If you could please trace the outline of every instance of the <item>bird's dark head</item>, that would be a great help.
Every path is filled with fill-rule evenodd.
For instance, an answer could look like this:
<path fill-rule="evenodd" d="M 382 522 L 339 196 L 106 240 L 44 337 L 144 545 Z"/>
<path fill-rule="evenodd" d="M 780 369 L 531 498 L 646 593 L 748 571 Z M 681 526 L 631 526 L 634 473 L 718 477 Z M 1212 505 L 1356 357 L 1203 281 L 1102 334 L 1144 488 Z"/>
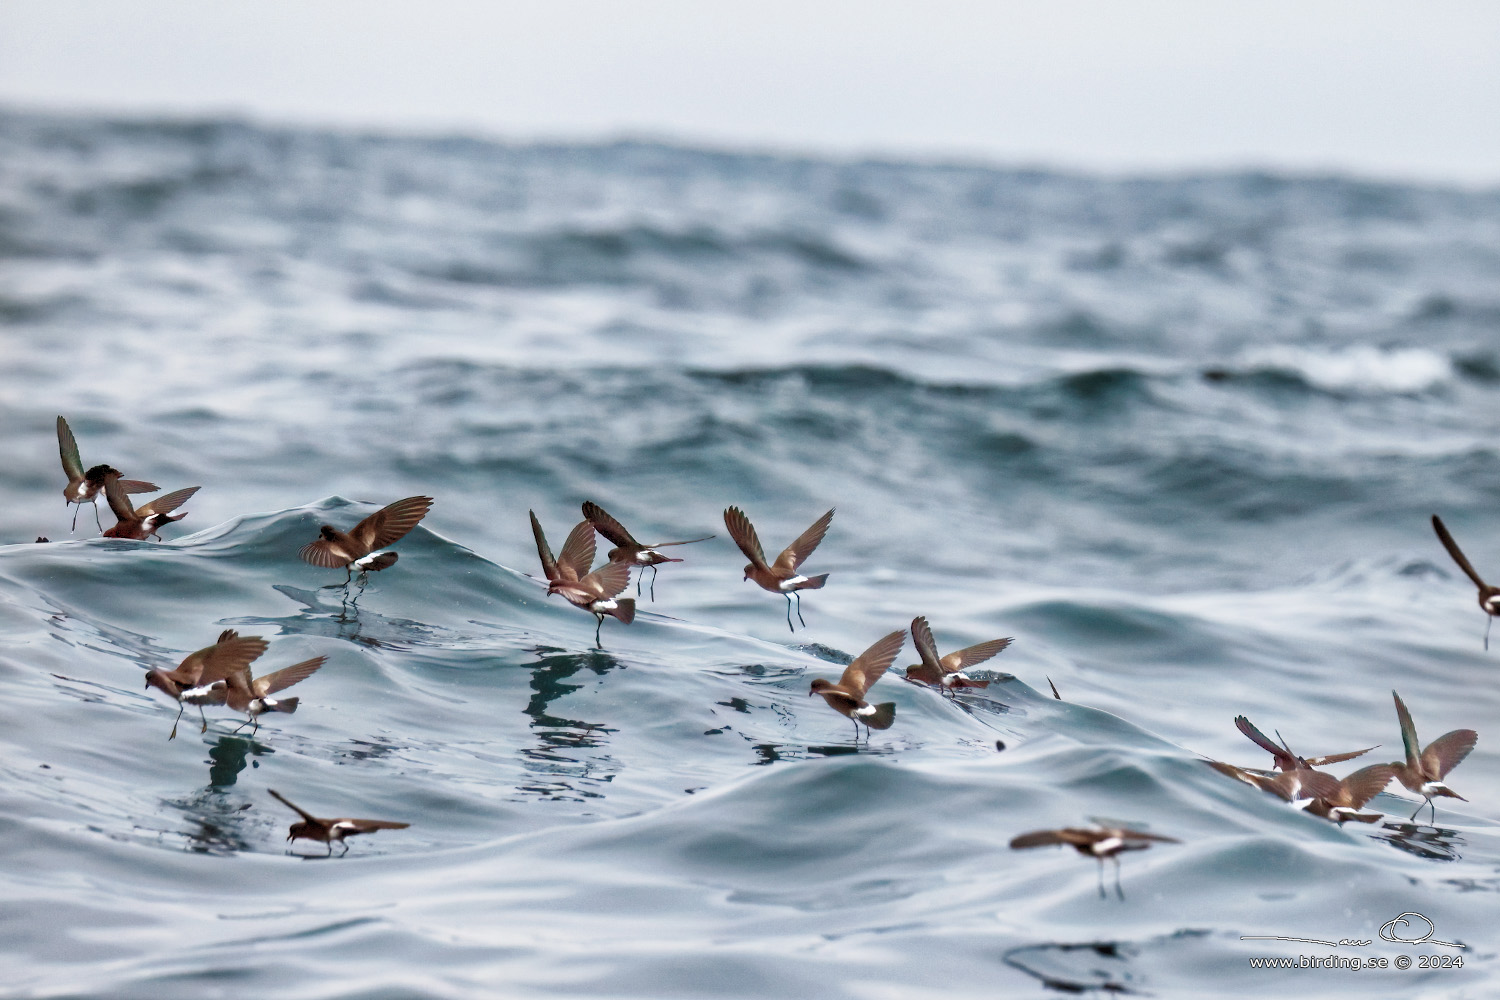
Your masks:
<path fill-rule="evenodd" d="M 747 581 L 751 579 L 751 572 L 756 568 L 752 562 L 744 567 L 744 573 L 743 580 Z"/>
<path fill-rule="evenodd" d="M 105 464 L 101 464 L 90 468 L 86 471 L 85 476 L 86 481 L 95 484 L 103 484 L 106 476 L 112 474 L 116 476 L 121 476 L 120 472 Z"/>
<path fill-rule="evenodd" d="M 319 529 L 321 538 L 330 541 L 337 541 L 337 530 L 331 525 L 323 524 Z"/>
<path fill-rule="evenodd" d="M 145 674 L 145 689 L 156 687 L 171 697 L 179 699 L 181 690 L 177 683 L 172 678 L 168 677 L 160 670 L 151 670 Z"/>
<path fill-rule="evenodd" d="M 317 839 L 312 831 L 312 825 L 303 820 L 290 825 L 287 841 L 292 841 L 298 838 L 306 838 Z"/>
<path fill-rule="evenodd" d="M 813 695 L 834 687 L 834 684 L 825 678 L 816 678 L 811 683 L 809 698 Z"/>

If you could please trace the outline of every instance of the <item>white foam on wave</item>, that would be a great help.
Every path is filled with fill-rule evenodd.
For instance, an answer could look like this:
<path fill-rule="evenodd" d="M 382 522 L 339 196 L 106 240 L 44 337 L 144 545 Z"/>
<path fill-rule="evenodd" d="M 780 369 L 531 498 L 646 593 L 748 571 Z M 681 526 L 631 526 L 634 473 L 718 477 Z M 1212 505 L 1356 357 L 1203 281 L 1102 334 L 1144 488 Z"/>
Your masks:
<path fill-rule="evenodd" d="M 1436 352 L 1421 348 L 1380 348 L 1361 344 L 1341 350 L 1309 348 L 1283 344 L 1251 349 L 1242 354 L 1242 364 L 1253 370 L 1283 371 L 1299 376 L 1310 384 L 1324 389 L 1346 391 L 1408 393 L 1424 391 L 1453 378 L 1453 367 L 1448 358 Z"/>

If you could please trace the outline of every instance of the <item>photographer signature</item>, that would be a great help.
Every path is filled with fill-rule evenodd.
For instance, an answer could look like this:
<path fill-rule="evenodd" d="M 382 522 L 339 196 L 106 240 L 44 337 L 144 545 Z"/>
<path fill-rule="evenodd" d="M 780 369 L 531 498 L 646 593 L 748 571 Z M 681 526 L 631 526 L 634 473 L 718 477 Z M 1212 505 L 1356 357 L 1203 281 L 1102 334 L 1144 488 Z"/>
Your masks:
<path fill-rule="evenodd" d="M 1435 926 L 1429 918 L 1417 912 L 1407 911 L 1384 923 L 1379 930 L 1379 939 L 1391 943 L 1416 944 L 1429 944 L 1462 949 L 1468 946 L 1462 943 L 1440 940 L 1433 937 Z M 1336 941 L 1287 936 L 1259 935 L 1241 935 L 1239 940 L 1271 940 L 1320 945 L 1330 947 L 1364 947 L 1374 943 L 1369 939 L 1354 939 L 1342 938 Z M 1413 919 L 1425 925 L 1425 932 L 1413 923 Z M 1417 930 L 1416 936 L 1403 936 Z"/>

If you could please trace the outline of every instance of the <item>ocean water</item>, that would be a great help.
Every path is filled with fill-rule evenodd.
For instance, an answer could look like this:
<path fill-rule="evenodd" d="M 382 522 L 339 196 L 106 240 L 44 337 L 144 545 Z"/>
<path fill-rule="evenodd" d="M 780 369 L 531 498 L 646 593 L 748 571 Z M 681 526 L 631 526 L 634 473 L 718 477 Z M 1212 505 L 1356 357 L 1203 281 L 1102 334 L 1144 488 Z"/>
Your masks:
<path fill-rule="evenodd" d="M 124 121 L 0 113 L 0 418 L 0 996 L 22 998 L 922 997 L 1067 995 L 1488 997 L 1500 989 L 1495 920 L 1500 882 L 1500 685 L 1473 589 L 1438 545 L 1427 519 L 1440 512 L 1482 572 L 1500 578 L 1500 192 L 1248 172 L 1123 179 L 984 166 L 804 159 L 635 144 L 552 146 L 284 129 L 232 121 Z M 1402 755 L 1391 690 L 1408 703 L 1423 741 L 1460 727 L 1481 732 L 1432 822 L 1397 785 L 1372 803 L 1387 819 L 1339 828 L 1211 771 L 1203 758 L 1270 766 L 1232 724 L 1241 712 L 1306 755 L 1381 746 L 1334 773 Z M 534 509 L 558 548 L 590 498 L 647 540 L 718 536 L 675 552 L 633 625 L 603 624 L 545 594 L 526 516 Z M 225 709 L 167 739 L 175 709 L 142 679 L 232 628 L 270 640 L 257 671 L 322 654 L 328 665 L 295 689 L 301 709 L 240 733 Z M 871 695 L 897 703 L 896 725 L 864 739 L 807 688 L 918 614 L 930 618 L 941 651 L 1009 635 L 986 690 L 951 699 L 901 680 L 910 644 Z M 84 456 L 169 488 L 203 486 L 161 544 L 100 539 L 88 508 L 71 534 L 52 425 L 68 417 Z M 295 554 L 325 520 L 345 527 L 387 502 L 420 493 L 437 503 L 353 603 Z M 834 506 L 833 528 L 804 569 L 832 577 L 801 603 L 807 627 L 789 633 L 783 600 L 746 582 L 721 511 L 741 505 L 773 552 Z M 1122 857 L 1121 883 L 1067 849 L 1009 850 L 1012 836 L 1100 816 L 1181 840 Z M 407 821 L 324 861 L 320 844 L 284 843 L 291 815 L 269 787 L 317 813 Z M 1253 969 L 1251 959 L 1335 955 L 1391 962 L 1387 969 Z M 1378 931 L 1402 912 L 1427 917 L 1434 942 L 1390 943 Z M 1241 940 L 1254 935 L 1371 941 L 1365 946 Z"/>

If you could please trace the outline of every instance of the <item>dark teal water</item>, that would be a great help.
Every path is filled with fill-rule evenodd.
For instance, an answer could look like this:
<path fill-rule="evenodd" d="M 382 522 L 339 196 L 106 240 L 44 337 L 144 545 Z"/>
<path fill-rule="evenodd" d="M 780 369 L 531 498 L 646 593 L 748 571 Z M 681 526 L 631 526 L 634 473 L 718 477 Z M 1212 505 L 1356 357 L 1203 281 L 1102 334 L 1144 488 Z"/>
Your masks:
<path fill-rule="evenodd" d="M 1055 996 L 1087 987 L 1158 996 L 1492 996 L 1498 984 L 1494 927 L 1500 863 L 1499 687 L 1473 594 L 1427 526 L 1441 512 L 1483 572 L 1500 578 L 1500 193 L 1254 173 L 1115 180 L 1035 171 L 732 155 L 636 144 L 551 147 L 281 130 L 229 122 L 166 124 L 0 114 L 0 417 L 0 769 L 0 995 L 8 997 L 796 997 Z M 1463 726 L 1482 734 L 1431 824 L 1406 821 L 1416 803 L 1403 789 L 1375 800 L 1386 822 L 1337 828 L 1210 771 L 1201 757 L 1267 766 L 1231 722 L 1241 712 L 1309 754 L 1381 744 L 1368 761 L 1400 756 L 1391 689 L 1407 700 L 1424 741 Z M 544 594 L 525 512 L 534 508 L 558 548 L 590 498 L 647 538 L 720 536 L 680 551 L 633 626 L 604 625 Z M 807 687 L 920 613 L 944 650 L 1010 634 L 984 693 L 951 700 L 888 675 L 873 693 L 898 703 L 895 727 L 864 741 Z M 271 640 L 262 671 L 323 654 L 329 663 L 295 690 L 302 707 L 247 736 L 224 709 L 166 741 L 176 708 L 142 681 L 230 627 Z M 87 509 L 71 537 L 52 429 L 66 414 L 84 454 L 166 487 L 203 486 L 163 544 L 99 540 Z M 352 608 L 296 552 L 326 519 L 342 524 L 413 493 L 437 503 Z M 788 634 L 781 600 L 746 583 L 720 515 L 742 505 L 774 549 L 836 505 L 832 530 L 805 569 L 832 577 L 802 603 L 808 629 Z M 1123 857 L 1123 899 L 1098 897 L 1094 862 L 1060 850 L 1008 851 L 1020 832 L 1118 818 L 1182 840 Z M 288 856 L 288 813 L 268 787 L 319 813 L 407 820 L 412 828 L 354 839 L 342 860 Z M 1263 971 L 1250 958 L 1459 956 L 1463 969 Z M 1404 911 L 1423 913 L 1456 949 L 1380 941 L 1379 927 Z M 1373 940 L 1358 948 L 1241 941 L 1242 934 Z"/>

